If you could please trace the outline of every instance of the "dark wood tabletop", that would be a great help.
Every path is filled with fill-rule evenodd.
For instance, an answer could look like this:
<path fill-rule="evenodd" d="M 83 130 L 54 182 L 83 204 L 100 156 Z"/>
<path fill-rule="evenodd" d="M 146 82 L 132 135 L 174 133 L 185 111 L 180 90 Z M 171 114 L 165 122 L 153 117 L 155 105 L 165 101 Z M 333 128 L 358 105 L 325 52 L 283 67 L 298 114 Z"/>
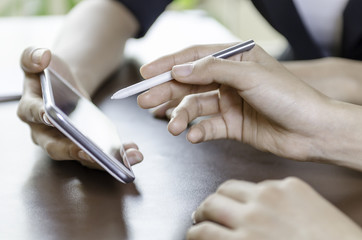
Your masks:
<path fill-rule="evenodd" d="M 219 184 L 229 179 L 240 179 L 256 182 L 268 179 L 280 179 L 289 176 L 297 176 L 305 181 L 359 224 L 362 225 L 362 173 L 341 167 L 314 163 L 298 162 L 280 158 L 235 141 L 223 140 L 213 141 L 194 145 L 187 141 L 184 133 L 176 137 L 168 133 L 166 120 L 154 118 L 150 112 L 139 108 L 134 97 L 115 101 L 109 99 L 114 91 L 139 79 L 136 67 L 127 63 L 118 73 L 114 74 L 97 95 L 94 100 L 102 110 L 119 127 L 123 141 L 133 141 L 137 143 L 145 158 L 143 163 L 133 167 L 137 178 L 134 183 L 126 185 L 118 182 L 105 172 L 86 168 L 73 161 L 53 161 L 38 147 L 32 143 L 29 128 L 16 117 L 17 102 L 0 103 L 1 126 L 0 177 L 0 239 L 116 239 L 143 240 L 147 239 L 164 240 L 182 240 L 191 224 L 191 214 L 203 199 L 216 190 Z"/>

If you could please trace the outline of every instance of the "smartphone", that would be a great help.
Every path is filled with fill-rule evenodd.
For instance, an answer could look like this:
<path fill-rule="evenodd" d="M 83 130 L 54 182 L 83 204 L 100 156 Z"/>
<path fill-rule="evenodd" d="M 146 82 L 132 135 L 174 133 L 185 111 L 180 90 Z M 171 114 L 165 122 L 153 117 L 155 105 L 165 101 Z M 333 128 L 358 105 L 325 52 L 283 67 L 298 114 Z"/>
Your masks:
<path fill-rule="evenodd" d="M 97 162 L 102 167 L 110 174 L 122 183 L 128 183 L 133 181 L 135 177 L 127 158 L 126 154 L 121 154 L 122 146 L 120 138 L 117 129 L 110 119 L 95 105 L 89 100 L 81 95 L 74 87 L 52 68 L 48 67 L 40 76 L 41 82 L 42 92 L 46 115 L 52 124 L 76 144 Z"/>

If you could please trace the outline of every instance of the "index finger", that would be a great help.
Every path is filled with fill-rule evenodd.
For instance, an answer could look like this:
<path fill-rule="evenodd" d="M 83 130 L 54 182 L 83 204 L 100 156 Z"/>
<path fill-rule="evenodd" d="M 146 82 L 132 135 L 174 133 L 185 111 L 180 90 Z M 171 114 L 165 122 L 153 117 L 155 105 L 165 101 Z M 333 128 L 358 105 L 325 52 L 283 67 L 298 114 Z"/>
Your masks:
<path fill-rule="evenodd" d="M 185 96 L 191 94 L 206 92 L 214 90 L 219 87 L 219 83 L 212 83 L 208 85 L 199 85 L 185 84 L 175 81 L 171 81 L 152 88 L 144 93 L 140 94 L 137 99 L 138 105 L 141 107 L 146 109 L 155 107 L 165 103 L 169 101 L 184 97 Z"/>
<path fill-rule="evenodd" d="M 257 185 L 255 183 L 246 181 L 231 179 L 221 184 L 217 190 L 217 193 L 226 196 L 235 200 L 239 202 L 243 202 L 244 203 L 248 201 L 252 198 L 253 193 L 255 190 Z"/>
<path fill-rule="evenodd" d="M 223 44 L 201 45 L 196 45 L 177 52 L 175 53 L 164 56 L 144 65 L 140 68 L 140 72 L 143 78 L 147 79 L 157 75 L 165 72 L 171 70 L 173 66 L 184 63 L 195 61 L 201 58 L 233 45 L 233 43 L 229 44 Z"/>
<path fill-rule="evenodd" d="M 49 125 L 49 120 L 45 120 L 45 113 L 42 96 L 41 88 L 38 75 L 32 74 L 26 74 L 24 82 L 24 88 L 23 93 L 18 106 L 17 113 L 20 119 L 24 121 L 24 122 L 41 123 Z"/>

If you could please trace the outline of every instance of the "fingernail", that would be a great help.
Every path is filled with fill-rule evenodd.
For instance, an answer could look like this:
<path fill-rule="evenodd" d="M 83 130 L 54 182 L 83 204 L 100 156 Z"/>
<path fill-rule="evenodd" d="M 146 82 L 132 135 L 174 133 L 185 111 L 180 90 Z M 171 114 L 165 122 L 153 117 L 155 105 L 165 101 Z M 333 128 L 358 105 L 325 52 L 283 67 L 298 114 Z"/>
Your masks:
<path fill-rule="evenodd" d="M 42 57 L 44 53 L 47 50 L 43 48 L 37 48 L 39 49 L 35 49 L 32 53 L 31 57 L 33 62 L 37 64 L 40 64 L 41 62 Z"/>
<path fill-rule="evenodd" d="M 182 77 L 186 77 L 190 75 L 192 73 L 194 66 L 194 64 L 191 63 L 187 64 L 177 65 L 172 68 L 174 75 Z"/>
<path fill-rule="evenodd" d="M 47 114 L 43 114 L 42 117 L 43 120 L 45 124 L 49 126 L 53 126 L 46 115 Z"/>
<path fill-rule="evenodd" d="M 139 163 L 143 161 L 144 160 L 140 157 L 138 156 L 131 156 L 133 157 L 128 157 L 128 162 L 132 165 L 138 164 Z"/>

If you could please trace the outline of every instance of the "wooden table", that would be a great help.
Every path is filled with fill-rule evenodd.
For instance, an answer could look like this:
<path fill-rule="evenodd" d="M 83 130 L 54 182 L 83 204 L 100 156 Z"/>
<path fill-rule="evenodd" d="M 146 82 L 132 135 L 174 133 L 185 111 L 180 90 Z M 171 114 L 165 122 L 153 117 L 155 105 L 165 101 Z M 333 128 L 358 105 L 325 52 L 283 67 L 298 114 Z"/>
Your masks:
<path fill-rule="evenodd" d="M 235 141 L 220 140 L 194 145 L 186 141 L 184 133 L 176 138 L 167 132 L 167 121 L 153 118 L 147 110 L 142 110 L 137 106 L 135 97 L 117 101 L 109 100 L 114 90 L 138 80 L 137 68 L 130 64 L 123 67 L 110 80 L 98 94 L 95 101 L 120 129 L 124 140 L 132 140 L 138 144 L 145 157 L 144 162 L 134 167 L 136 178 L 135 183 L 125 185 L 118 182 L 105 172 L 88 169 L 75 162 L 57 162 L 50 159 L 36 146 L 32 143 L 28 127 L 16 117 L 17 102 L 6 102 L 0 104 L 1 123 L 0 128 L 0 162 L 0 239 L 116 239 L 139 240 L 151 239 L 160 240 L 183 240 L 187 230 L 191 225 L 191 214 L 203 199 L 216 190 L 219 184 L 229 179 L 241 179 L 255 182 L 267 179 L 279 179 L 289 176 L 297 176 L 310 184 L 319 192 L 359 224 L 362 225 L 362 174 L 345 168 L 314 163 L 304 163 L 287 160 L 259 151 Z"/>
<path fill-rule="evenodd" d="M 278 179 L 290 176 L 296 176 L 308 182 L 325 197 L 360 224 L 362 224 L 362 209 L 360 205 L 362 198 L 362 174 L 345 168 L 313 163 L 301 163 L 283 159 L 259 151 L 235 141 L 215 141 L 194 145 L 187 142 L 184 134 L 175 138 L 167 132 L 167 121 L 153 118 L 149 111 L 138 108 L 135 97 L 119 101 L 113 101 L 109 99 L 115 89 L 138 78 L 134 68 L 123 67 L 122 71 L 113 77 L 99 94 L 95 100 L 103 111 L 115 122 L 123 134 L 123 139 L 136 141 L 145 157 L 144 162 L 134 167 L 136 178 L 135 183 L 125 185 L 118 182 L 105 172 L 88 169 L 75 162 L 57 162 L 50 159 L 37 147 L 31 141 L 28 127 L 16 117 L 17 102 L 2 103 L 0 107 L 1 123 L 0 129 L 1 135 L 0 142 L 2 147 L 0 153 L 1 165 L 0 172 L 1 180 L 0 239 L 130 239 L 134 240 L 155 239 L 183 239 L 187 230 L 191 225 L 191 214 L 202 200 L 216 189 L 223 181 L 233 178 L 257 182 L 266 179 Z"/>

